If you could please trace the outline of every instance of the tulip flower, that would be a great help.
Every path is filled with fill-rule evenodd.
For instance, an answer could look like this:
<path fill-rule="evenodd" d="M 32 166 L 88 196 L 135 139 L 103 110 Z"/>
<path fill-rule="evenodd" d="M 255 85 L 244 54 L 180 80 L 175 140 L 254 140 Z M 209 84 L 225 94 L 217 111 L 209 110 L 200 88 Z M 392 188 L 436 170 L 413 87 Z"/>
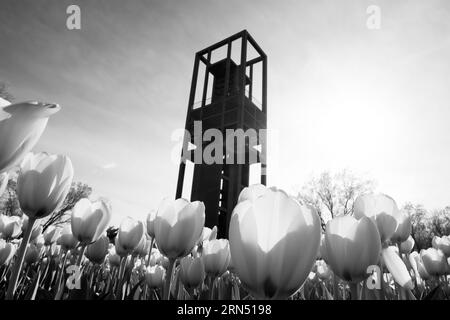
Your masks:
<path fill-rule="evenodd" d="M 293 198 L 287 195 L 284 191 L 252 186 L 248 188 L 244 188 L 240 196 L 240 201 L 233 211 L 229 229 L 229 241 L 234 270 L 244 285 L 252 294 L 258 298 L 280 299 L 288 297 L 298 290 L 307 277 L 314 263 L 320 243 L 320 220 L 314 208 L 301 205 Z"/>
<path fill-rule="evenodd" d="M 41 255 L 42 251 L 42 249 L 40 249 L 34 244 L 28 244 L 28 245 L 24 259 L 25 263 L 30 264 L 28 265 L 36 263 L 39 259 Z"/>
<path fill-rule="evenodd" d="M 108 255 L 108 258 L 107 258 L 111 266 L 120 267 L 121 257 L 114 251 L 116 250 L 111 250 Z"/>
<path fill-rule="evenodd" d="M 105 199 L 101 198 L 98 200 L 91 202 L 88 198 L 83 198 L 77 202 L 72 210 L 71 221 L 71 229 L 74 236 L 81 244 L 83 246 L 85 246 L 96 241 L 105 233 L 111 218 L 111 209 L 109 204 Z"/>
<path fill-rule="evenodd" d="M 1 239 L 0 240 L 0 266 L 6 265 L 10 262 L 16 251 L 16 248 L 14 244 L 6 242 L 5 240 Z"/>
<path fill-rule="evenodd" d="M 147 217 L 146 224 L 147 232 L 150 237 L 153 238 L 155 237 L 154 225 L 154 221 L 156 216 L 157 211 L 156 210 L 152 210 L 148 215 Z"/>
<path fill-rule="evenodd" d="M 149 287 L 153 289 L 160 288 L 164 284 L 165 274 L 166 272 L 164 268 L 158 265 L 156 266 L 151 266 L 146 268 L 146 271 L 144 276 L 146 282 Z"/>
<path fill-rule="evenodd" d="M 383 263 L 387 268 L 390 272 L 396 282 L 402 287 L 411 290 L 415 287 L 414 286 L 411 277 L 404 263 L 398 254 L 397 248 L 393 246 L 390 246 L 382 249 L 382 255 Z"/>
<path fill-rule="evenodd" d="M 330 278 L 332 274 L 331 270 L 328 266 L 324 260 L 317 260 L 315 266 L 316 264 L 316 273 L 319 278 L 323 280 L 326 280 Z"/>
<path fill-rule="evenodd" d="M 391 238 L 394 234 L 397 228 L 397 217 L 399 214 L 399 210 L 395 201 L 395 200 L 388 196 L 383 194 L 367 194 L 357 197 L 354 203 L 354 215 L 357 220 L 363 217 L 369 217 L 374 221 L 378 229 L 381 241 L 383 243 Z"/>
<path fill-rule="evenodd" d="M 139 243 L 133 252 L 133 254 L 143 258 L 149 253 L 151 247 L 152 241 L 148 239 L 145 233 L 145 231 Z"/>
<path fill-rule="evenodd" d="M 68 157 L 60 155 L 49 155 L 45 153 L 34 154 L 30 153 L 25 158 L 21 165 L 21 170 L 17 180 L 17 195 L 21 210 L 30 218 L 30 224 L 32 219 L 39 219 L 51 214 L 61 206 L 68 192 L 69 192 L 73 177 L 73 169 L 71 161 Z"/>
<path fill-rule="evenodd" d="M 371 219 L 364 217 L 358 220 L 351 216 L 339 216 L 329 221 L 326 226 L 325 241 L 327 262 L 336 275 L 350 283 L 356 283 L 368 277 L 367 270 L 369 266 L 377 264 L 381 248 L 380 238 L 377 227 Z"/>
<path fill-rule="evenodd" d="M 434 236 L 432 240 L 432 247 L 438 249 L 442 251 L 446 257 L 450 257 L 450 236 L 446 236 L 440 237 Z"/>
<path fill-rule="evenodd" d="M 216 239 L 217 235 L 217 226 L 214 226 L 212 229 L 207 227 L 204 227 L 202 233 L 202 234 L 199 240 L 199 243 L 204 243 L 204 242 Z"/>
<path fill-rule="evenodd" d="M 194 258 L 190 256 L 186 256 L 180 260 L 180 279 L 186 289 L 193 289 L 199 287 L 203 282 L 205 278 L 205 271 L 204 264 L 202 259 L 198 257 Z"/>
<path fill-rule="evenodd" d="M 62 249 L 66 251 L 74 249 L 78 245 L 79 241 L 73 236 L 70 226 L 65 226 L 62 230 L 58 239 L 57 240 L 57 245 L 61 245 Z"/>
<path fill-rule="evenodd" d="M 0 173 L 0 198 L 6 189 L 8 184 L 9 178 L 9 176 L 7 172 L 3 172 L 5 173 Z"/>
<path fill-rule="evenodd" d="M 98 240 L 91 244 L 87 246 L 85 255 L 90 261 L 94 263 L 99 264 L 103 263 L 107 254 L 108 254 L 109 242 L 109 238 L 105 235 L 101 236 Z"/>
<path fill-rule="evenodd" d="M 229 242 L 225 239 L 221 239 L 219 240 L 211 240 L 204 243 L 202 256 L 204 263 L 205 267 L 205 271 L 208 275 L 212 277 L 216 277 L 220 276 L 227 270 L 230 260 L 231 255 L 230 254 Z"/>
<path fill-rule="evenodd" d="M 21 233 L 21 222 L 19 217 L 15 216 L 10 216 L 0 215 L 0 233 L 2 238 L 6 240 L 9 240 L 17 238 Z"/>
<path fill-rule="evenodd" d="M 205 207 L 203 203 L 198 201 L 190 202 L 181 198 L 174 201 L 169 199 L 164 199 L 159 207 L 154 222 L 155 238 L 159 251 L 169 258 L 169 267 L 167 271 L 167 275 L 165 291 L 165 297 L 168 301 L 170 294 L 169 288 L 172 275 L 173 266 L 175 259 L 183 257 L 190 253 L 193 248 L 196 244 L 203 230 L 205 219 Z"/>
<path fill-rule="evenodd" d="M 129 254 L 130 254 L 136 249 L 144 235 L 144 224 L 140 221 L 138 221 L 130 217 L 126 217 L 122 222 L 119 228 L 118 235 L 117 237 L 119 246 Z"/>
<path fill-rule="evenodd" d="M 412 228 L 411 219 L 408 213 L 403 211 L 398 211 L 398 214 L 396 215 L 397 221 L 397 227 L 394 233 L 390 238 L 392 242 L 397 243 L 401 243 L 407 240 L 411 233 Z"/>
<path fill-rule="evenodd" d="M 427 273 L 432 276 L 441 276 L 447 273 L 447 261 L 444 253 L 440 250 L 433 248 L 429 248 L 425 250 L 421 250 L 420 255 L 424 266 Z"/>
<path fill-rule="evenodd" d="M 35 146 L 43 132 L 47 124 L 49 117 L 59 111 L 60 107 L 56 104 L 31 101 L 12 104 L 2 107 L 2 110 L 6 112 L 10 115 L 8 118 L 0 120 L 0 173 L 5 172 L 19 164 L 28 152 Z"/>
<path fill-rule="evenodd" d="M 45 245 L 49 246 L 56 242 L 60 235 L 61 231 L 61 229 L 54 226 L 49 226 L 45 231 L 43 234 L 45 243 Z"/>
<path fill-rule="evenodd" d="M 409 254 L 412 250 L 415 244 L 415 242 L 414 240 L 410 235 L 407 240 L 402 242 L 400 245 L 400 253 L 403 254 Z"/>
<path fill-rule="evenodd" d="M 205 219 L 205 208 L 202 202 L 196 201 L 191 203 L 184 199 L 178 199 L 174 201 L 165 199 L 159 207 L 154 223 L 156 242 L 160 251 L 170 259 L 174 259 L 185 256 L 193 249 L 202 232 Z"/>

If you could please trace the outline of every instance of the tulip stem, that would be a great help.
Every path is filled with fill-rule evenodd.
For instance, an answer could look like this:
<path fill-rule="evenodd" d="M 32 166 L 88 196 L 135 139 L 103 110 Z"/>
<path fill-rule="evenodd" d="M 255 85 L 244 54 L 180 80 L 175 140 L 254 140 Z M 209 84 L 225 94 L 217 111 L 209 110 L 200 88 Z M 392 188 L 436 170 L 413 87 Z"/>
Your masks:
<path fill-rule="evenodd" d="M 170 298 L 170 285 L 172 277 L 173 269 L 175 261 L 175 259 L 169 259 L 169 264 L 166 275 L 166 279 L 165 283 L 164 292 L 165 300 L 169 300 Z"/>
<path fill-rule="evenodd" d="M 146 267 L 148 267 L 150 263 L 151 255 L 154 243 L 154 237 L 152 237 L 151 240 L 151 244 L 149 250 L 148 256 L 147 258 Z"/>
<path fill-rule="evenodd" d="M 82 245 L 79 253 L 79 256 L 78 256 L 76 265 L 79 266 L 81 265 L 81 263 L 86 247 L 86 245 Z"/>
<path fill-rule="evenodd" d="M 358 300 L 358 287 L 357 289 L 358 284 L 356 283 L 349 283 L 350 290 L 351 294 L 351 300 Z"/>
<path fill-rule="evenodd" d="M 36 218 L 32 217 L 29 217 L 28 225 L 25 231 L 20 247 L 18 256 L 13 268 L 12 275 L 9 282 L 7 292 L 5 298 L 7 300 L 13 300 L 15 291 L 16 289 L 17 283 L 23 263 L 29 240 L 30 240 L 34 224 L 35 224 Z"/>

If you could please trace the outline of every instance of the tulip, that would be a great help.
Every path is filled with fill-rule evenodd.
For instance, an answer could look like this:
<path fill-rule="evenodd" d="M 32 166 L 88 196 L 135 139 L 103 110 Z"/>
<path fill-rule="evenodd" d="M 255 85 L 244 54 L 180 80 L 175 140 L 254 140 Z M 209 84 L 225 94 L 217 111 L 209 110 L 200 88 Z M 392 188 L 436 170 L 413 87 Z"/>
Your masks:
<path fill-rule="evenodd" d="M 234 270 L 246 288 L 258 298 L 282 299 L 292 295 L 302 284 L 306 279 L 314 263 L 320 242 L 320 220 L 314 208 L 302 205 L 283 191 L 252 186 L 248 188 L 244 188 L 239 197 L 240 201 L 233 211 L 229 229 L 229 243 Z"/>
<path fill-rule="evenodd" d="M 15 216 L 9 216 L 1 215 L 0 213 L 0 229 L 1 237 L 6 240 L 9 240 L 17 238 L 21 233 L 21 222 L 19 217 Z"/>
<path fill-rule="evenodd" d="M 186 256 L 194 247 L 202 232 L 205 219 L 205 208 L 202 202 L 196 201 L 191 203 L 184 199 L 178 199 L 173 201 L 166 198 L 159 207 L 156 217 L 154 221 L 155 235 L 156 242 L 159 250 L 170 259 L 174 259 Z"/>
<path fill-rule="evenodd" d="M 144 275 L 146 283 L 149 287 L 154 289 L 162 287 L 162 286 L 164 282 L 165 274 L 165 269 L 158 265 L 156 266 L 151 266 L 146 268 L 145 277 Z"/>
<path fill-rule="evenodd" d="M 194 258 L 190 256 L 186 256 L 180 260 L 180 279 L 186 289 L 193 289 L 199 287 L 203 282 L 205 278 L 205 269 L 203 261 L 201 258 Z"/>
<path fill-rule="evenodd" d="M 156 216 L 157 211 L 156 210 L 152 210 L 148 215 L 147 217 L 146 224 L 147 232 L 150 237 L 153 238 L 155 237 L 154 225 L 154 221 Z"/>
<path fill-rule="evenodd" d="M 128 251 L 124 249 L 121 245 L 118 240 L 118 237 L 116 237 L 115 242 L 115 250 L 116 252 L 121 258 L 129 256 L 128 255 Z"/>
<path fill-rule="evenodd" d="M 381 248 L 380 237 L 376 225 L 371 219 L 364 217 L 358 220 L 351 216 L 342 216 L 332 219 L 327 223 L 325 237 L 327 262 L 336 275 L 348 282 L 356 283 L 368 277 L 367 270 L 369 266 L 377 264 Z"/>
<path fill-rule="evenodd" d="M 105 199 L 101 198 L 99 200 L 91 202 L 88 198 L 83 198 L 76 203 L 72 211 L 71 220 L 71 227 L 74 237 L 80 242 L 82 246 L 85 246 L 96 241 L 105 233 L 111 218 L 111 209 L 109 204 Z"/>
<path fill-rule="evenodd" d="M 330 278 L 332 274 L 331 270 L 328 266 L 324 260 L 317 260 L 315 266 L 316 264 L 316 273 L 319 278 L 323 280 L 326 280 Z"/>
<path fill-rule="evenodd" d="M 165 299 L 168 300 L 170 295 L 170 283 L 172 276 L 172 272 L 175 259 L 185 256 L 190 253 L 201 235 L 204 226 L 205 218 L 205 207 L 203 203 L 198 201 L 190 202 L 181 198 L 174 201 L 167 198 L 163 200 L 158 209 L 154 222 L 155 239 L 160 252 L 169 258 L 169 266 L 167 272 L 167 276 L 165 288 Z"/>
<path fill-rule="evenodd" d="M 121 257 L 114 251 L 116 250 L 111 250 L 108 255 L 108 258 L 107 258 L 111 266 L 119 267 L 121 262 Z"/>
<path fill-rule="evenodd" d="M 395 200 L 388 196 L 383 194 L 367 194 L 357 197 L 354 203 L 354 215 L 357 220 L 365 216 L 370 218 L 375 222 L 379 232 L 380 238 L 382 243 L 389 240 L 394 234 L 397 228 L 397 217 L 399 214 L 399 210 L 395 201 Z"/>
<path fill-rule="evenodd" d="M 270 190 L 270 188 L 268 188 L 261 184 L 253 184 L 248 187 L 244 188 L 239 195 L 238 199 L 238 203 L 248 200 L 252 202 L 261 196 L 262 196 Z"/>
<path fill-rule="evenodd" d="M 70 226 L 67 226 L 63 228 L 57 241 L 57 244 L 61 245 L 62 249 L 66 251 L 74 249 L 78 245 L 79 241 L 73 236 Z"/>
<path fill-rule="evenodd" d="M 425 250 L 421 250 L 420 255 L 424 265 L 425 269 L 429 275 L 434 276 L 441 276 L 447 273 L 447 261 L 445 256 L 443 252 L 434 248 L 429 248 Z"/>
<path fill-rule="evenodd" d="M 440 237 L 434 236 L 432 240 L 432 247 L 438 249 L 442 251 L 446 257 L 450 257 L 450 236 L 446 236 Z"/>
<path fill-rule="evenodd" d="M 217 226 L 214 226 L 213 229 L 206 227 L 203 228 L 202 234 L 199 240 L 199 243 L 203 243 L 207 241 L 213 240 L 217 238 Z"/>
<path fill-rule="evenodd" d="M 134 254 L 142 258 L 144 258 L 150 251 L 151 246 L 152 242 L 151 240 L 147 239 L 147 237 L 144 233 L 139 243 L 133 252 L 133 254 Z"/>
<path fill-rule="evenodd" d="M 19 164 L 28 152 L 35 146 L 43 132 L 47 124 L 49 117 L 60 110 L 59 106 L 55 104 L 31 101 L 13 104 L 3 107 L 3 111 L 8 112 L 11 116 L 0 121 L 0 173 L 5 172 Z"/>
<path fill-rule="evenodd" d="M 30 218 L 30 223 L 35 219 L 42 218 L 58 210 L 69 192 L 73 177 L 73 169 L 71 161 L 68 157 L 60 155 L 49 155 L 45 153 L 39 153 L 37 154 L 28 154 L 25 158 L 21 165 L 21 170 L 17 180 L 17 195 L 21 210 Z"/>
<path fill-rule="evenodd" d="M 144 224 L 140 221 L 138 221 L 130 217 L 126 217 L 122 222 L 119 228 L 118 235 L 118 240 L 119 246 L 123 249 L 129 254 L 130 254 L 136 249 L 144 235 Z"/>
<path fill-rule="evenodd" d="M 9 243 L 2 239 L 0 239 L 0 266 L 6 265 L 10 262 L 16 251 L 16 246 L 11 243 Z"/>
<path fill-rule="evenodd" d="M 56 242 L 60 235 L 61 231 L 61 229 L 54 226 L 51 226 L 47 228 L 43 234 L 44 237 L 45 245 L 49 246 Z"/>
<path fill-rule="evenodd" d="M 6 189 L 8 184 L 9 178 L 9 176 L 7 172 L 3 172 L 5 173 L 0 173 L 0 198 Z"/>
<path fill-rule="evenodd" d="M 403 211 L 399 211 L 397 217 L 396 215 L 397 221 L 397 227 L 394 233 L 391 237 L 391 241 L 395 243 L 401 243 L 407 240 L 411 233 L 412 228 L 411 219 L 408 213 Z"/>
<path fill-rule="evenodd" d="M 90 261 L 94 263 L 99 264 L 103 263 L 107 254 L 108 254 L 109 242 L 109 238 L 105 235 L 100 237 L 97 241 L 93 243 L 88 245 L 86 249 L 86 256 Z"/>
<path fill-rule="evenodd" d="M 33 264 L 38 261 L 42 252 L 41 248 L 40 250 L 36 245 L 30 243 L 28 245 L 24 259 L 25 263 L 30 264 L 28 265 Z"/>
<path fill-rule="evenodd" d="M 36 238 L 29 242 L 37 246 L 38 249 L 42 249 L 44 247 L 45 243 L 45 242 L 44 238 L 42 234 L 41 234 L 36 237 Z"/>
<path fill-rule="evenodd" d="M 209 276 L 213 277 L 217 277 L 222 275 L 227 269 L 229 265 L 230 259 L 230 251 L 229 244 L 228 240 L 222 239 L 216 240 L 206 241 L 203 247 L 203 253 L 202 257 L 204 262 L 205 267 L 205 271 Z"/>
<path fill-rule="evenodd" d="M 400 245 L 400 253 L 403 254 L 409 254 L 412 250 L 415 244 L 415 242 L 414 240 L 410 235 L 407 240 L 402 242 Z"/>
<path fill-rule="evenodd" d="M 383 248 L 382 253 L 383 264 L 387 267 L 396 282 L 402 287 L 411 290 L 415 287 L 414 286 L 412 280 L 408 271 L 404 263 L 398 254 L 397 248 L 393 246 L 388 246 L 390 247 Z"/>

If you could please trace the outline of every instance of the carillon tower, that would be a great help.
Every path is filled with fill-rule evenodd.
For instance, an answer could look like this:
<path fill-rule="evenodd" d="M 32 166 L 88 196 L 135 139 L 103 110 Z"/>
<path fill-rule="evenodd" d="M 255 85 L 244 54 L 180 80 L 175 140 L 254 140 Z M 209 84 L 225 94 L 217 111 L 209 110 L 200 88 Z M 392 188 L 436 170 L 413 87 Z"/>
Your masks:
<path fill-rule="evenodd" d="M 187 164 L 193 164 L 192 186 L 190 195 L 191 201 L 199 200 L 204 202 L 206 207 L 206 227 L 218 226 L 218 238 L 228 238 L 228 227 L 232 211 L 237 203 L 240 191 L 249 184 L 250 171 L 253 166 L 259 166 L 260 183 L 266 184 L 266 135 L 267 121 L 267 56 L 248 32 L 244 30 L 196 53 L 195 58 L 185 127 L 187 133 L 184 138 L 176 194 L 176 198 L 182 197 Z M 223 147 L 219 162 L 206 161 L 204 157 L 197 157 L 193 154 L 199 152 L 212 143 L 211 139 L 204 139 L 204 133 L 209 129 L 215 129 L 223 136 Z M 234 141 L 233 148 L 227 147 L 227 133 Z M 250 138 L 250 132 L 257 132 L 256 139 Z M 193 130 L 198 127 L 201 123 L 201 131 Z M 229 132 L 235 132 L 235 136 L 230 136 Z M 245 139 L 239 139 L 243 132 Z"/>

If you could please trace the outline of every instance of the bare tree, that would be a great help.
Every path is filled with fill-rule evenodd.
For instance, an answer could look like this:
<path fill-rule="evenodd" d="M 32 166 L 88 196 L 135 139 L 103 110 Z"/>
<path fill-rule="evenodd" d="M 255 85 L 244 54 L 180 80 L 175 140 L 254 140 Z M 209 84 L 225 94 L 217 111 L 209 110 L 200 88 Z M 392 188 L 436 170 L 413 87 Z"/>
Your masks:
<path fill-rule="evenodd" d="M 50 215 L 50 217 L 44 222 L 43 227 L 43 232 L 51 225 L 59 225 L 67 223 L 70 221 L 70 211 L 80 199 L 89 197 L 92 192 L 92 188 L 86 184 L 79 182 L 73 182 L 70 190 L 61 208 L 57 211 Z"/>
<path fill-rule="evenodd" d="M 298 195 L 298 199 L 302 202 L 313 206 L 317 211 L 321 219 L 322 228 L 324 229 L 327 221 L 338 215 L 344 215 L 353 214 L 353 204 L 356 197 L 364 193 L 373 191 L 375 183 L 371 180 L 358 176 L 348 170 L 343 170 L 334 174 L 328 171 L 322 172 L 318 177 L 314 177 L 304 185 Z"/>
<path fill-rule="evenodd" d="M 0 97 L 9 101 L 13 101 L 14 99 L 13 95 L 7 90 L 7 85 L 5 83 L 1 82 L 0 83 Z"/>

